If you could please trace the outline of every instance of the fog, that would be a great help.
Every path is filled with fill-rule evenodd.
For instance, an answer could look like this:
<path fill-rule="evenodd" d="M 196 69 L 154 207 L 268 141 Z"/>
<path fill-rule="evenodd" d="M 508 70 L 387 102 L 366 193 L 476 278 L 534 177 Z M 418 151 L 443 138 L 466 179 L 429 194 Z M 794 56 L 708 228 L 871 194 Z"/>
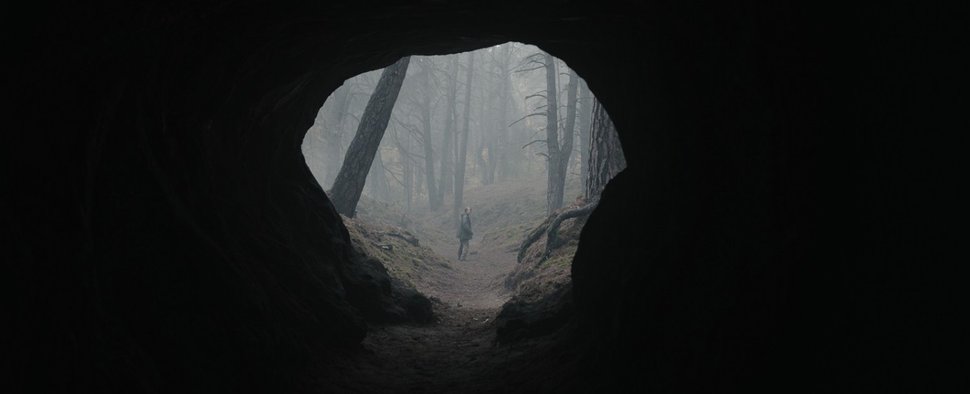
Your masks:
<path fill-rule="evenodd" d="M 439 56 L 412 56 L 377 152 L 371 164 L 362 193 L 367 198 L 388 204 L 403 212 L 429 209 L 438 211 L 440 207 L 455 204 L 456 183 L 463 183 L 462 191 L 484 186 L 524 180 L 534 184 L 543 193 L 547 193 L 549 107 L 546 54 L 535 46 L 511 42 L 470 52 Z M 320 185 L 329 193 L 342 166 L 349 146 L 356 134 L 366 107 L 385 69 L 378 69 L 349 78 L 326 100 L 306 134 L 302 147 L 308 166 Z M 561 60 L 553 58 L 555 71 L 557 134 L 561 157 L 566 155 L 563 201 L 569 202 L 583 195 L 591 114 L 595 98 L 580 78 Z M 455 174 L 463 153 L 465 153 L 464 176 L 459 179 Z M 462 145 L 462 133 L 467 133 L 467 144 Z M 566 147 L 567 125 L 570 142 Z M 347 165 L 367 165 L 349 161 Z"/>

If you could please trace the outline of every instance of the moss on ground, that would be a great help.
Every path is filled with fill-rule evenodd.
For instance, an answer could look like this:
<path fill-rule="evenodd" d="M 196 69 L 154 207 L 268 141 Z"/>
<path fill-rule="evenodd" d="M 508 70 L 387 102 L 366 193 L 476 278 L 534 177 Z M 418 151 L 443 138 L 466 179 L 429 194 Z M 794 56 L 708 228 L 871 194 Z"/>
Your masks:
<path fill-rule="evenodd" d="M 578 245 L 578 242 L 574 240 L 570 240 L 565 246 L 561 247 L 543 263 L 539 264 L 540 270 L 544 267 L 550 267 L 553 269 L 570 268 Z"/>
<path fill-rule="evenodd" d="M 505 228 L 496 228 L 489 231 L 483 236 L 483 243 L 493 248 L 508 252 L 513 252 L 517 251 L 523 241 L 530 231 L 542 223 L 542 218 L 535 219 L 531 222 L 518 224 Z"/>
<path fill-rule="evenodd" d="M 586 221 L 586 217 L 563 220 L 557 233 L 560 241 L 559 246 L 550 251 L 546 254 L 546 238 L 545 234 L 532 244 L 523 255 L 522 260 L 506 280 L 506 286 L 513 291 L 513 297 L 524 296 L 524 292 L 532 293 L 536 292 L 543 293 L 548 289 L 552 289 L 563 283 L 571 282 L 570 272 L 573 257 L 577 249 L 581 230 Z M 540 226 L 547 226 L 554 216 L 550 217 L 527 228 L 516 244 L 520 244 L 527 234 Z M 575 207 L 571 206 L 561 209 L 558 213 Z M 528 298 L 536 297 L 542 294 L 534 294 Z"/>
<path fill-rule="evenodd" d="M 412 233 L 399 227 L 373 223 L 362 220 L 343 217 L 344 223 L 350 233 L 352 244 L 363 253 L 376 259 L 382 263 L 390 275 L 420 290 L 427 287 L 428 273 L 436 267 L 451 268 L 446 261 L 429 248 L 421 243 Z"/>

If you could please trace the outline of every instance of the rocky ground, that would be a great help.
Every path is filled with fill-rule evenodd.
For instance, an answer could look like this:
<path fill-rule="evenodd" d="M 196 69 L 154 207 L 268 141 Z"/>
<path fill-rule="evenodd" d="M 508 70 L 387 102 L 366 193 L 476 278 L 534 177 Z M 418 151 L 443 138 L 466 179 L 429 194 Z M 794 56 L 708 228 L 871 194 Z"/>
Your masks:
<path fill-rule="evenodd" d="M 383 263 L 391 277 L 427 296 L 431 301 L 434 316 L 431 322 L 377 325 L 371 327 L 360 350 L 326 367 L 329 372 L 320 383 L 332 390 L 351 392 L 412 393 L 481 392 L 508 392 L 510 383 L 518 391 L 551 391 L 570 382 L 567 365 L 575 362 L 576 349 L 561 344 L 556 329 L 566 322 L 540 330 L 542 335 L 508 335 L 509 329 L 519 334 L 523 325 L 534 324 L 535 316 L 563 314 L 561 299 L 569 299 L 569 267 L 576 243 L 574 239 L 545 259 L 532 252 L 521 263 L 517 262 L 518 247 L 527 232 L 545 219 L 544 196 L 531 182 L 471 189 L 467 204 L 472 207 L 476 237 L 471 242 L 467 261 L 456 260 L 457 241 L 448 236 L 449 216 L 422 211 L 405 217 L 395 208 L 370 201 L 362 202 L 358 218 L 345 221 L 356 247 Z M 571 221 L 562 225 L 569 237 L 576 237 L 581 223 Z M 496 333 L 502 330 L 515 341 L 503 340 Z M 540 374 L 532 373 L 536 368 L 546 371 Z M 520 318 L 523 313 L 531 315 L 526 319 Z M 545 247 L 543 242 L 532 247 Z"/>

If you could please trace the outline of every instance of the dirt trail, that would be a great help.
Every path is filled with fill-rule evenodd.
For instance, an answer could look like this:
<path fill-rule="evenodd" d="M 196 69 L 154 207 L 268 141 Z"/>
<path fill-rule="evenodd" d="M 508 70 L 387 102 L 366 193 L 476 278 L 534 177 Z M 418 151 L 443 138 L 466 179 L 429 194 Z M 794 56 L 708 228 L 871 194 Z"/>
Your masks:
<path fill-rule="evenodd" d="M 446 304 L 474 310 L 485 310 L 498 308 L 511 296 L 502 284 L 504 278 L 515 266 L 515 255 L 509 252 L 498 251 L 482 248 L 480 243 L 473 239 L 469 244 L 470 251 L 464 261 L 457 261 L 457 239 L 454 245 L 437 242 L 428 244 L 438 254 L 447 258 L 454 271 L 452 281 L 442 282 L 440 288 L 429 291 L 429 296 L 434 296 Z"/>
<path fill-rule="evenodd" d="M 362 346 L 364 350 L 334 369 L 332 375 L 327 376 L 326 386 L 348 392 L 412 393 L 445 393 L 482 391 L 491 384 L 484 376 L 492 376 L 511 355 L 509 350 L 494 346 L 495 331 L 494 320 L 501 306 L 510 296 L 501 283 L 516 263 L 514 253 L 484 249 L 474 239 L 470 244 L 471 250 L 465 261 L 457 261 L 457 239 L 454 244 L 450 245 L 442 241 L 427 243 L 435 252 L 447 258 L 450 267 L 433 273 L 439 286 L 421 290 L 434 300 L 436 321 L 428 325 L 409 324 L 370 328 Z"/>
<path fill-rule="evenodd" d="M 546 345 L 539 343 L 520 343 L 510 346 L 498 346 L 495 342 L 496 332 L 495 319 L 502 306 L 512 295 L 504 286 L 505 279 L 517 265 L 515 247 L 532 227 L 543 219 L 545 196 L 539 181 L 522 181 L 477 188 L 468 192 L 466 204 L 472 207 L 472 219 L 475 236 L 470 243 L 470 251 L 465 261 L 457 261 L 458 242 L 447 216 L 454 211 L 448 204 L 438 211 L 412 212 L 407 227 L 420 241 L 446 260 L 448 265 L 429 265 L 414 286 L 432 299 L 436 321 L 426 325 L 409 324 L 371 327 L 362 343 L 362 350 L 325 368 L 328 372 L 321 384 L 329 392 L 376 393 L 465 393 L 508 392 L 507 387 L 499 387 L 514 381 L 517 390 L 527 392 L 548 391 L 545 387 L 560 385 L 569 380 L 568 369 L 553 368 L 554 379 L 539 379 L 529 371 L 533 366 L 550 364 L 547 354 L 536 350 Z M 385 223 L 394 222 L 401 214 L 374 207 L 370 213 L 372 218 L 381 217 Z"/>

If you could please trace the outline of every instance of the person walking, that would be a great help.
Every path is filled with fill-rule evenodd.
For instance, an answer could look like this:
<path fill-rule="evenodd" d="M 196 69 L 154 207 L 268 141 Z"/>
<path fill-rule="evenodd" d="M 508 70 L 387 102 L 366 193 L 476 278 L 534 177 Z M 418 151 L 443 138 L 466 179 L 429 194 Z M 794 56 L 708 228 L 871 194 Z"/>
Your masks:
<path fill-rule="evenodd" d="M 463 261 L 467 257 L 469 241 L 473 236 L 472 226 L 470 218 L 470 207 L 465 207 L 464 212 L 460 215 L 459 224 L 458 236 L 460 243 L 458 254 L 458 260 Z"/>

